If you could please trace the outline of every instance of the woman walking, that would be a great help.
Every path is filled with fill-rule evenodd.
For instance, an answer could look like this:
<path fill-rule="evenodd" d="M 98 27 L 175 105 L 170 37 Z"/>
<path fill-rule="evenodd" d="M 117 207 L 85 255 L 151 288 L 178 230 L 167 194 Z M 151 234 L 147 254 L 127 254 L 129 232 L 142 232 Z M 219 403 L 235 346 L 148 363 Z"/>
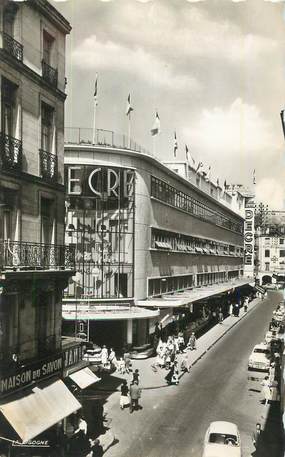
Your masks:
<path fill-rule="evenodd" d="M 121 409 L 123 410 L 125 406 L 128 406 L 130 402 L 128 394 L 129 393 L 129 389 L 127 384 L 127 380 L 123 380 L 123 382 L 121 386 L 120 406 Z"/>

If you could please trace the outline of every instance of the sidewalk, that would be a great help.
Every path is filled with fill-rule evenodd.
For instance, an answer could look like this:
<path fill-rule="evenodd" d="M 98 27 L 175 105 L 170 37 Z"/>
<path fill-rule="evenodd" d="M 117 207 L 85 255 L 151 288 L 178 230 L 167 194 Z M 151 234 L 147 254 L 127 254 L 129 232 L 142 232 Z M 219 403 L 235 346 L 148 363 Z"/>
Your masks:
<path fill-rule="evenodd" d="M 257 298 L 249 303 L 247 313 L 244 313 L 243 309 L 241 309 L 239 317 L 229 316 L 220 324 L 218 323 L 199 338 L 197 340 L 197 349 L 193 351 L 188 350 L 188 359 L 190 368 L 196 364 L 216 343 L 236 325 L 261 301 Z M 155 356 L 150 358 L 141 360 L 132 360 L 132 370 L 139 369 L 140 375 L 140 384 L 143 390 L 155 389 L 168 386 L 168 385 L 164 378 L 168 372 L 164 369 L 158 368 L 156 373 L 152 368 L 152 366 L 155 360 Z M 132 378 L 132 372 L 129 374 L 120 374 L 116 371 L 109 377 L 117 380 L 122 379 L 127 379 L 128 383 Z M 109 390 L 107 384 L 109 384 L 106 378 L 107 382 L 103 382 L 100 386 L 97 386 L 98 391 Z M 179 367 L 184 354 L 178 354 L 178 359 Z M 180 378 L 186 373 L 182 372 L 179 376 Z"/>
<path fill-rule="evenodd" d="M 243 308 L 241 308 L 239 317 L 229 316 L 221 324 L 217 324 L 199 338 L 197 340 L 197 349 L 192 351 L 188 350 L 188 359 L 190 368 L 196 364 L 216 343 L 236 325 L 259 303 L 260 299 L 257 298 L 252 301 L 249 304 L 247 313 L 244 313 Z M 151 389 L 155 389 L 167 386 L 168 385 L 164 378 L 167 374 L 167 370 L 158 368 L 156 373 L 152 368 L 152 366 L 156 358 L 154 357 L 142 360 L 132 360 L 132 370 L 139 369 L 140 375 L 140 384 L 143 390 Z M 116 372 L 112 375 L 129 381 L 132 377 L 132 373 L 129 375 L 123 375 Z M 178 354 L 178 366 L 180 366 L 184 354 Z M 182 372 L 179 376 L 180 379 L 186 372 Z"/>

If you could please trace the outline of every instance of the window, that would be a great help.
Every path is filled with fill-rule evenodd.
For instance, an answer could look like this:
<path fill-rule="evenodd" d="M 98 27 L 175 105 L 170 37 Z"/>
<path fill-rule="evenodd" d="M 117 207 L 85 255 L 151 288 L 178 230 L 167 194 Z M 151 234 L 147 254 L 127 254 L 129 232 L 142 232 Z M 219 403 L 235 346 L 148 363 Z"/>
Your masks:
<path fill-rule="evenodd" d="M 265 251 L 265 257 L 270 257 L 270 251 L 271 250 L 267 249 Z"/>
<path fill-rule="evenodd" d="M 54 119 L 54 112 L 53 108 L 48 105 L 44 103 L 42 103 L 41 110 L 41 149 L 42 149 L 47 152 L 52 152 L 53 141 Z"/>
<path fill-rule="evenodd" d="M 243 233 L 243 223 L 239 220 L 218 212 L 190 196 L 180 191 L 178 191 L 167 183 L 159 179 L 152 176 L 151 179 L 151 196 L 170 205 L 193 215 L 216 225 L 221 226 L 238 233 Z"/>
<path fill-rule="evenodd" d="M 1 125 L 1 131 L 6 135 L 13 137 L 15 136 L 14 132 L 15 128 L 15 103 L 17 86 L 8 80 L 2 77 L 2 98 L 1 102 L 2 106 Z"/>
<path fill-rule="evenodd" d="M 54 39 L 45 29 L 43 32 L 43 61 L 49 65 L 51 65 L 51 58 Z"/>
<path fill-rule="evenodd" d="M 284 244 L 284 239 L 282 238 L 280 238 L 279 242 L 280 244 Z"/>
<path fill-rule="evenodd" d="M 54 235 L 53 231 L 54 227 L 53 204 L 53 200 L 41 197 L 41 242 L 45 244 L 50 244 L 54 243 Z"/>
<path fill-rule="evenodd" d="M 280 257 L 285 257 L 285 250 L 280 250 L 280 255 L 279 253 Z"/>
<path fill-rule="evenodd" d="M 270 267 L 270 263 L 268 262 L 266 262 L 265 265 L 265 271 L 269 271 L 270 270 L 269 265 Z"/>

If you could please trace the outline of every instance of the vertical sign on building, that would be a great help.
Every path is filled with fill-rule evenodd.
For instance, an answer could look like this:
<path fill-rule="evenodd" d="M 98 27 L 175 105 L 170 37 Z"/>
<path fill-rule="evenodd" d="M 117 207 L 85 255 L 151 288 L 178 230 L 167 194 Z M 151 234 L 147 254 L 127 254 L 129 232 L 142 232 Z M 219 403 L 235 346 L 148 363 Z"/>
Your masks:
<path fill-rule="evenodd" d="M 244 234 L 244 277 L 254 277 L 254 216 L 255 204 L 253 198 L 247 198 L 245 204 L 245 211 Z"/>

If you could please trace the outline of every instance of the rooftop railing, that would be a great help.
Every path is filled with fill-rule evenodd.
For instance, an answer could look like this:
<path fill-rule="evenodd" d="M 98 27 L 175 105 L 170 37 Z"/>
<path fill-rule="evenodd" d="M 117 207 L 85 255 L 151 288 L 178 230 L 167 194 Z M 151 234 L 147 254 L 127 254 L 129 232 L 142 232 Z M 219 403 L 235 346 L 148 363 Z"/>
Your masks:
<path fill-rule="evenodd" d="M 102 129 L 96 129 L 95 136 L 92 128 L 70 127 L 65 127 L 65 143 L 68 144 L 99 146 L 122 149 L 128 149 L 132 151 L 138 152 L 153 156 L 150 152 L 133 140 L 129 139 L 127 135 L 115 133 L 114 131 Z"/>
<path fill-rule="evenodd" d="M 66 270 L 75 269 L 75 250 L 73 246 L 67 246 L 50 244 L 22 242 L 6 240 L 0 242 L 0 270 Z"/>

